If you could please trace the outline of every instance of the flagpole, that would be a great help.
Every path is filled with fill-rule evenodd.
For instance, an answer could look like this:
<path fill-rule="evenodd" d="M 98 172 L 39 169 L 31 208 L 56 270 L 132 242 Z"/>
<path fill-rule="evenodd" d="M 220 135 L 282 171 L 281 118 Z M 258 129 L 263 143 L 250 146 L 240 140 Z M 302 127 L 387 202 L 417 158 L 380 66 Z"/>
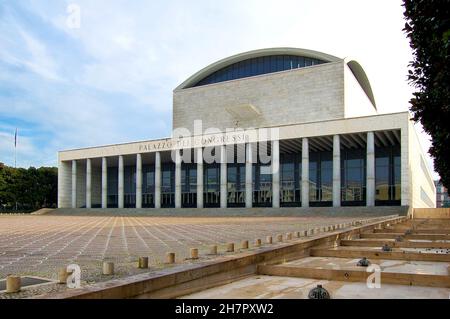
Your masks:
<path fill-rule="evenodd" d="M 18 131 L 17 127 L 15 132 L 14 149 L 14 164 L 16 170 L 17 168 L 17 139 Z M 17 212 L 18 208 L 17 195 L 16 193 L 15 209 Z"/>
<path fill-rule="evenodd" d="M 15 168 L 17 168 L 17 140 L 18 131 L 17 127 L 15 131 L 14 148 L 14 160 Z"/>

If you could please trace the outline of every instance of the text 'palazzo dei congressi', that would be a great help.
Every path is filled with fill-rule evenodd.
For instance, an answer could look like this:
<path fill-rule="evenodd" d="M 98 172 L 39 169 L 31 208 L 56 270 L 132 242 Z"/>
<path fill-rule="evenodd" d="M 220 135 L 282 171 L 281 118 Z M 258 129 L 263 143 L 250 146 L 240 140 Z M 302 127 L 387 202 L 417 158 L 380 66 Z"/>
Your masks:
<path fill-rule="evenodd" d="M 169 138 L 64 151 L 59 152 L 58 207 L 63 208 L 194 208 L 219 207 L 223 208 L 244 207 L 383 206 L 435 207 L 435 187 L 408 112 L 378 114 L 374 95 L 365 72 L 358 62 L 308 50 L 291 48 L 274 48 L 248 52 L 229 57 L 206 67 L 192 76 L 173 91 L 173 136 Z"/>

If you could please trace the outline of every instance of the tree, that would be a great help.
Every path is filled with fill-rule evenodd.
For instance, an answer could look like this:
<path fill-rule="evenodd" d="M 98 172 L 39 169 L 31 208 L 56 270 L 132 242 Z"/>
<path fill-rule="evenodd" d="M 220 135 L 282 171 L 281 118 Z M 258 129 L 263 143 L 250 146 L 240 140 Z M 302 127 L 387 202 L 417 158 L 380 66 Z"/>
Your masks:
<path fill-rule="evenodd" d="M 0 205 L 9 210 L 14 209 L 16 201 L 20 210 L 32 210 L 44 207 L 52 207 L 56 206 L 57 200 L 57 168 L 53 167 L 42 167 L 37 169 L 33 167 L 27 169 L 4 166 L 0 169 Z"/>
<path fill-rule="evenodd" d="M 413 51 L 413 60 L 409 65 L 408 78 L 410 82 L 417 90 L 410 101 L 410 110 L 413 114 L 413 120 L 421 123 L 424 129 L 432 138 L 432 143 L 429 153 L 433 157 L 435 169 L 439 174 L 444 185 L 450 189 L 450 70 L 449 50 L 450 44 L 450 0 L 404 0 L 404 15 L 406 22 L 404 30 L 409 38 L 411 47 Z"/>

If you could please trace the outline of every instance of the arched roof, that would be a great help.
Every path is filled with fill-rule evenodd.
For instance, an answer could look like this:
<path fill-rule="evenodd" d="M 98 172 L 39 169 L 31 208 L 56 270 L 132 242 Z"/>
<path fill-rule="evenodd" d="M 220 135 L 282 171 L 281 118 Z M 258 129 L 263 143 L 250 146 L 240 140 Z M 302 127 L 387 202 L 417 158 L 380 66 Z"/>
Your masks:
<path fill-rule="evenodd" d="M 343 61 L 345 60 L 325 53 L 312 50 L 298 48 L 283 47 L 273 48 L 260 49 L 237 54 L 223 59 L 209 65 L 194 74 L 178 86 L 174 91 L 194 87 L 200 81 L 217 71 L 239 62 L 254 58 L 278 55 L 292 55 L 321 60 L 325 62 L 335 62 Z M 346 60 L 345 61 L 373 105 L 376 108 L 375 100 L 370 83 L 365 72 L 360 64 L 354 60 Z"/>

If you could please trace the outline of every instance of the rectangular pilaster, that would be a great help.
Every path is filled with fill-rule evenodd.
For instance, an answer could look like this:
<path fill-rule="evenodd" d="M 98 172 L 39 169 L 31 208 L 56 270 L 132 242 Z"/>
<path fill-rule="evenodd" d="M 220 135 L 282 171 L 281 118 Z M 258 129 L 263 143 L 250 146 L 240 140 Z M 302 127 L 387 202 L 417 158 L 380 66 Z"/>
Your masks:
<path fill-rule="evenodd" d="M 333 184 L 332 193 L 333 203 L 333 207 L 341 207 L 341 170 L 340 147 L 340 135 L 334 135 L 333 138 Z"/>
<path fill-rule="evenodd" d="M 309 150 L 308 137 L 307 139 L 306 137 L 302 139 L 302 182 L 301 193 L 302 207 L 309 207 Z"/>
<path fill-rule="evenodd" d="M 280 156 L 279 151 L 279 142 L 278 140 L 274 140 L 273 142 L 272 140 L 272 193 L 273 191 L 272 198 L 272 204 L 273 208 L 279 208 L 280 206 L 280 165 L 279 160 Z"/>
<path fill-rule="evenodd" d="M 92 206 L 92 166 L 91 159 L 87 159 L 86 162 L 86 208 L 91 208 Z"/>
<path fill-rule="evenodd" d="M 367 170 L 366 175 L 367 180 L 366 181 L 366 206 L 375 206 L 375 155 L 374 132 L 368 132 L 367 134 L 367 162 L 366 166 Z"/>
<path fill-rule="evenodd" d="M 155 204 L 155 208 L 160 208 L 161 206 L 161 161 L 160 152 L 156 152 L 155 155 L 155 198 L 154 200 Z"/>
<path fill-rule="evenodd" d="M 71 206 L 72 208 L 76 208 L 77 206 L 77 162 L 76 160 L 72 160 L 72 187 L 71 192 L 72 190 L 71 199 Z"/>
<path fill-rule="evenodd" d="M 223 208 L 227 208 L 227 156 L 226 149 L 225 145 L 221 145 L 220 148 L 220 161 L 221 159 L 220 166 L 220 207 Z"/>
<path fill-rule="evenodd" d="M 124 160 L 122 155 L 119 156 L 118 165 L 118 208 L 124 208 Z"/>
<path fill-rule="evenodd" d="M 57 208 L 71 208 L 71 196 L 72 174 L 72 161 L 62 161 L 58 160 L 58 199 Z"/>
<path fill-rule="evenodd" d="M 142 208 L 142 155 L 137 153 L 136 158 L 136 201 L 135 199 L 136 204 L 136 208 Z"/>
<path fill-rule="evenodd" d="M 252 149 L 252 145 L 253 144 L 250 143 L 246 144 L 246 153 L 245 174 L 245 204 L 246 208 L 251 208 L 253 203 L 253 181 L 252 176 L 253 162 L 252 158 L 253 154 Z"/>
<path fill-rule="evenodd" d="M 181 208 L 181 191 L 182 193 L 181 184 L 181 161 L 180 150 L 174 150 L 175 154 L 175 208 Z"/>
<path fill-rule="evenodd" d="M 197 154 L 196 158 L 197 160 L 197 208 L 203 208 L 203 149 L 201 148 L 197 148 L 196 150 Z"/>
<path fill-rule="evenodd" d="M 102 179 L 101 198 L 101 207 L 103 208 L 107 208 L 107 159 L 108 158 L 104 157 L 102 159 Z"/>

